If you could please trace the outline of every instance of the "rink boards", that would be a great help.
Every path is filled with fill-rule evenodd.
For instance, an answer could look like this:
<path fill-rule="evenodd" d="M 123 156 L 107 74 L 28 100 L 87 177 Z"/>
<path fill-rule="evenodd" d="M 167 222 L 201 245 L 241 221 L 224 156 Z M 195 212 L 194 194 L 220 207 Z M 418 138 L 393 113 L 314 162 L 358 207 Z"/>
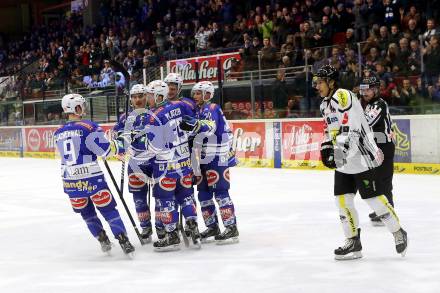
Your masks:
<path fill-rule="evenodd" d="M 235 138 L 233 142 L 240 166 L 253 167 L 311 169 L 326 170 L 320 161 L 320 147 L 324 125 L 322 119 L 315 118 L 313 119 L 244 120 L 229 121 Z M 418 115 L 416 116 L 400 116 L 394 117 L 394 131 L 396 138 L 395 173 L 426 174 L 440 174 L 440 115 Z M 0 127 L 0 156 L 13 157 L 55 158 L 54 133 L 59 126 Z M 113 124 L 101 124 L 105 132 L 109 135 Z"/>

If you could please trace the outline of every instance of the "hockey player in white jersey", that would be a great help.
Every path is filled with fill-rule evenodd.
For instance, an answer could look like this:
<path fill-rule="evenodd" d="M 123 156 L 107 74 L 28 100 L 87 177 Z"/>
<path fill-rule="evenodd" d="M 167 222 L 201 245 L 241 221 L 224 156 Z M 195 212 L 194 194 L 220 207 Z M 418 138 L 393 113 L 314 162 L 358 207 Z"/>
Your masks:
<path fill-rule="evenodd" d="M 320 110 L 325 122 L 324 139 L 321 146 L 321 158 L 324 165 L 329 168 L 335 169 L 334 194 L 346 240 L 345 245 L 336 249 L 334 253 L 336 260 L 354 259 L 362 257 L 358 214 L 354 204 L 354 196 L 358 190 L 360 195 L 382 220 L 394 237 L 395 241 L 396 251 L 404 256 L 407 248 L 407 233 L 401 228 L 398 216 L 384 195 L 381 181 L 378 177 L 375 169 L 383 162 L 383 155 L 374 140 L 374 135 L 366 119 L 361 105 L 355 94 L 348 90 L 339 88 L 337 84 L 338 78 L 338 71 L 330 65 L 325 65 L 317 73 L 314 78 L 315 86 L 323 100 L 320 106 Z"/>

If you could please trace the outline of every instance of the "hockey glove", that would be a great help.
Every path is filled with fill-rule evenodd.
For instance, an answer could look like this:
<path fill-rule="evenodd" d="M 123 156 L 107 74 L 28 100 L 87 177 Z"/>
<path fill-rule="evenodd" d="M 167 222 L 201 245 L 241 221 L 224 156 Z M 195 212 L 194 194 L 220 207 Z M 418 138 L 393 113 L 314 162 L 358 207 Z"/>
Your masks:
<path fill-rule="evenodd" d="M 321 159 L 323 164 L 328 168 L 332 169 L 336 169 L 336 165 L 335 161 L 334 150 L 333 145 L 331 141 L 327 142 L 323 142 L 321 145 Z"/>
<path fill-rule="evenodd" d="M 185 131 L 192 131 L 197 132 L 200 127 L 200 123 L 199 120 L 188 115 L 185 115 L 183 118 L 181 123 L 180 124 L 180 128 Z"/>

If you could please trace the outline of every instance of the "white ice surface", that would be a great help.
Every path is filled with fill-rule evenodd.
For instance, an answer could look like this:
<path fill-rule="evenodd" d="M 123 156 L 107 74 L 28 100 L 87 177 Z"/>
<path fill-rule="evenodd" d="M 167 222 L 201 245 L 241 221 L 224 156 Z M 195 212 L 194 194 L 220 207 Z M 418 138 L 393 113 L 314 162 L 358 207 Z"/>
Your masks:
<path fill-rule="evenodd" d="M 369 293 L 440 292 L 440 176 L 395 175 L 395 198 L 397 210 L 410 241 L 407 257 L 403 258 L 395 252 L 392 235 L 383 227 L 372 227 L 368 220 L 369 208 L 357 197 L 356 202 L 360 215 L 364 259 L 340 263 L 333 259 L 333 249 L 344 243 L 332 192 L 332 172 L 235 168 L 231 171 L 232 187 L 230 194 L 236 206 L 240 235 L 240 244 L 223 246 L 208 243 L 199 251 L 184 249 L 177 252 L 155 253 L 150 245 L 141 248 L 120 203 L 119 209 L 124 218 L 130 238 L 137 248 L 135 260 L 128 260 L 122 253 L 119 246 L 114 247 L 112 256 L 103 255 L 96 240 L 92 238 L 80 216 L 72 212 L 67 196 L 63 194 L 59 173 L 59 162 L 55 160 L 1 158 L 0 164 L 0 292 L 233 292 L 344 292 Z M 120 162 L 110 164 L 115 174 L 120 174 Z M 125 190 L 125 197 L 133 211 L 131 195 Z"/>

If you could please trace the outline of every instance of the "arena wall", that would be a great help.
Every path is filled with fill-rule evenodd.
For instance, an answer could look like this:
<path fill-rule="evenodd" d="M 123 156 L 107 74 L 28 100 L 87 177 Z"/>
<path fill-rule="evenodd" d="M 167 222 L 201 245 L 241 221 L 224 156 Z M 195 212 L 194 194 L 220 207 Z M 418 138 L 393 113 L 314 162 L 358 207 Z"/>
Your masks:
<path fill-rule="evenodd" d="M 230 121 L 234 137 L 234 143 L 236 154 L 240 161 L 239 166 L 254 167 L 308 169 L 326 170 L 320 161 L 319 147 L 322 140 L 323 122 L 319 117 L 310 119 L 242 120 Z M 440 115 L 422 115 L 418 116 L 397 116 L 393 118 L 396 140 L 395 173 L 432 174 L 440 175 Z M 0 156 L 13 157 L 55 158 L 54 133 L 58 126 L 30 126 L 18 127 L 0 127 Z M 109 133 L 113 124 L 102 124 L 103 130 Z"/>

